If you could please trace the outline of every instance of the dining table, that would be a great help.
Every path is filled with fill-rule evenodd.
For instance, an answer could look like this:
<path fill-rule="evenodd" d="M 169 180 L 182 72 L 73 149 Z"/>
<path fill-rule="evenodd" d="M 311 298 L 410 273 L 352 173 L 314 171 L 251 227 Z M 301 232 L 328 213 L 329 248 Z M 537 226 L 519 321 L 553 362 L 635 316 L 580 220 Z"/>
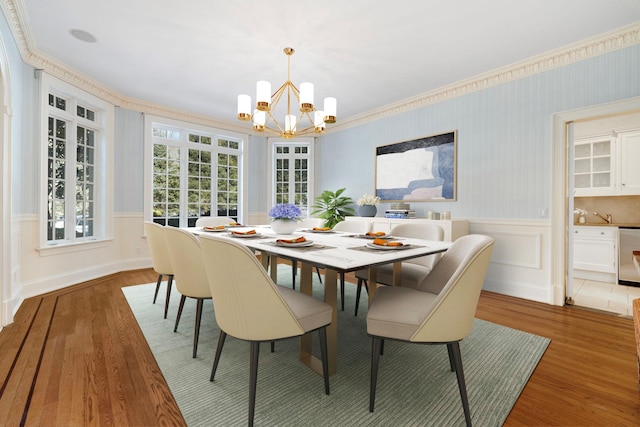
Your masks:
<path fill-rule="evenodd" d="M 300 229 L 291 234 L 283 235 L 275 233 L 268 225 L 217 228 L 189 227 L 185 229 L 196 235 L 212 233 L 223 238 L 234 239 L 251 250 L 260 253 L 262 265 L 269 273 L 273 281 L 277 283 L 277 267 L 278 257 L 296 261 L 301 264 L 300 275 L 300 292 L 312 295 L 312 275 L 314 267 L 325 269 L 324 288 L 324 301 L 333 307 L 332 322 L 327 328 L 327 346 L 329 374 L 337 373 L 337 342 L 338 328 L 337 313 L 338 309 L 337 298 L 338 274 L 368 269 L 369 304 L 374 299 L 377 286 L 377 266 L 394 263 L 393 286 L 400 286 L 402 261 L 433 254 L 444 252 L 451 246 L 451 242 L 435 241 L 385 235 L 375 236 L 321 229 Z M 322 363 L 312 353 L 312 344 L 310 334 L 300 337 L 300 360 L 322 376 Z M 392 242 L 398 246 L 379 245 L 373 243 L 377 237 L 377 243 Z"/>

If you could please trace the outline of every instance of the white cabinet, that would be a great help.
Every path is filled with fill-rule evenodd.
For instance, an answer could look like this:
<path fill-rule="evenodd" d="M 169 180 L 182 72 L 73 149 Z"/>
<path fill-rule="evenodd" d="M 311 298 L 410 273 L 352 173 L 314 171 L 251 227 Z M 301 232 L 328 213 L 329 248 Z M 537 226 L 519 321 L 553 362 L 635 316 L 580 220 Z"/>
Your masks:
<path fill-rule="evenodd" d="M 620 132 L 619 137 L 620 147 L 619 151 L 620 155 L 620 173 L 618 194 L 625 195 L 640 195 L 640 131 L 634 131 L 632 132 Z"/>
<path fill-rule="evenodd" d="M 574 277 L 579 278 L 592 280 L 617 282 L 617 238 L 618 228 L 609 226 L 575 226 L 573 237 L 573 261 Z"/>
<path fill-rule="evenodd" d="M 444 232 L 444 241 L 451 242 L 464 235 L 467 235 L 469 231 L 468 221 L 463 219 L 441 220 L 431 220 L 424 218 L 418 218 L 404 219 L 377 217 L 361 217 L 351 216 L 344 219 L 348 221 L 366 221 L 372 223 L 372 231 L 382 231 L 389 233 L 394 225 L 407 222 L 416 223 L 435 224 L 441 226 Z"/>
<path fill-rule="evenodd" d="M 640 195 L 640 169 L 638 165 L 640 157 L 640 130 L 618 132 L 615 136 L 613 135 L 588 138 L 576 140 L 574 144 L 574 188 L 576 197 L 630 195 Z"/>
<path fill-rule="evenodd" d="M 601 137 L 576 140 L 574 146 L 574 182 L 575 196 L 585 196 L 608 195 L 615 193 L 615 146 L 616 138 L 612 136 Z"/>

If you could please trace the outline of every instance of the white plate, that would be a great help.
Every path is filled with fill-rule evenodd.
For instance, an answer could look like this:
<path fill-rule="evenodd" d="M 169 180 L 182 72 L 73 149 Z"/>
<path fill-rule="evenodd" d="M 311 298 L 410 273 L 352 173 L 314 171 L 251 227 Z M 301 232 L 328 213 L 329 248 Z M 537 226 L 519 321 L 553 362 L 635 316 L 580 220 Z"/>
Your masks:
<path fill-rule="evenodd" d="M 278 246 L 285 247 L 306 247 L 311 246 L 315 243 L 314 242 L 310 240 L 305 240 L 307 241 L 296 243 L 292 243 L 276 242 L 277 247 Z"/>
<path fill-rule="evenodd" d="M 405 249 L 411 246 L 409 245 L 411 244 L 406 244 L 406 243 L 401 246 L 387 246 L 377 245 L 372 243 L 368 243 L 367 242 L 366 247 L 374 249 L 383 250 L 398 250 Z"/>
<path fill-rule="evenodd" d="M 359 234 L 358 237 L 369 239 L 373 239 L 372 240 L 377 238 L 384 239 L 391 239 L 392 237 L 393 236 L 389 235 L 374 236 L 363 234 Z"/>
<path fill-rule="evenodd" d="M 230 236 L 232 237 L 239 238 L 249 238 L 260 237 L 261 235 L 260 233 L 248 234 L 235 234 L 232 232 L 230 232 Z"/>
<path fill-rule="evenodd" d="M 202 227 L 202 230 L 206 232 L 226 232 L 227 230 L 226 228 L 216 229 L 214 229 Z"/>
<path fill-rule="evenodd" d="M 332 229 L 328 230 L 319 230 L 309 229 L 305 231 L 316 233 L 333 233 L 336 232 Z"/>

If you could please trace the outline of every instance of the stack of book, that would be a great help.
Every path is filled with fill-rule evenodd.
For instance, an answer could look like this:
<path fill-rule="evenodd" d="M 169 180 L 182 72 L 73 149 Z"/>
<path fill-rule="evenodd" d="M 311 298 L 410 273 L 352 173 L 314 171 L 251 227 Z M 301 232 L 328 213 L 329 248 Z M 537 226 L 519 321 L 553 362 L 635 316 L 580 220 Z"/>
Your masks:
<path fill-rule="evenodd" d="M 415 210 L 411 209 L 390 209 L 385 211 L 385 218 L 399 218 L 403 219 L 410 218 L 416 218 Z"/>

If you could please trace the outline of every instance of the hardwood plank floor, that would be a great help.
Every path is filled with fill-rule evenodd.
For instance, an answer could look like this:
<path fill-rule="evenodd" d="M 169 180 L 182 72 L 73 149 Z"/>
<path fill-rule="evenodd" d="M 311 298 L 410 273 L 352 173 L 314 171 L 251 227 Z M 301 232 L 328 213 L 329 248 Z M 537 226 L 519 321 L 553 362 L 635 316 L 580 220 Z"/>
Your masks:
<path fill-rule="evenodd" d="M 51 426 L 183 426 L 185 422 L 120 289 L 125 286 L 153 282 L 158 278 L 152 269 L 116 274 L 25 301 L 11 324 L 0 333 L 0 413 L 5 416 L 2 425 Z M 640 426 L 640 396 L 638 386 L 633 320 L 576 308 L 551 306 L 483 291 L 476 316 L 482 319 L 550 338 L 552 342 L 505 423 L 509 426 L 554 425 Z M 346 310 L 353 310 L 353 301 L 347 301 Z M 347 280 L 355 281 L 353 275 L 347 275 Z"/>

